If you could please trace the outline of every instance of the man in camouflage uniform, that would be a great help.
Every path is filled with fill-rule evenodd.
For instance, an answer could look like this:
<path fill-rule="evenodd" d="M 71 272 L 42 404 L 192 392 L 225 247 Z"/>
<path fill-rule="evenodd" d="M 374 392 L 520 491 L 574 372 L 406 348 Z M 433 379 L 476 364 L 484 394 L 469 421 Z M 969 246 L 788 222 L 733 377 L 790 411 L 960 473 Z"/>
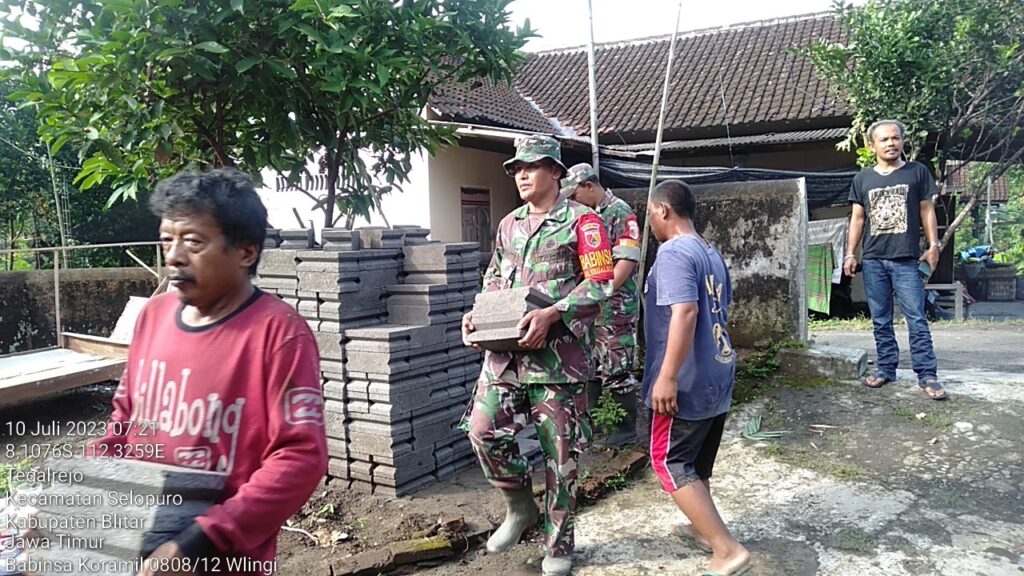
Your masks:
<path fill-rule="evenodd" d="M 640 232 L 635 213 L 628 204 L 603 187 L 591 165 L 582 163 L 571 167 L 561 183 L 563 196 L 594 209 L 601 217 L 606 227 L 612 247 L 614 266 L 613 297 L 603 304 L 596 326 L 596 350 L 601 382 L 601 394 L 610 394 L 629 414 L 618 430 L 608 441 L 612 444 L 622 444 L 636 440 L 636 392 L 639 384 L 633 373 L 636 342 L 636 329 L 639 313 L 638 286 L 636 280 L 636 271 L 640 256 Z"/>
<path fill-rule="evenodd" d="M 498 552 L 514 546 L 527 528 L 534 524 L 539 513 L 532 497 L 528 461 L 520 454 L 514 436 L 533 420 L 546 459 L 545 534 L 544 574 L 567 575 L 571 569 L 578 456 L 588 444 L 592 434 L 586 410 L 586 382 L 591 379 L 592 326 L 602 301 L 612 295 L 613 263 L 608 239 L 600 217 L 588 208 L 560 197 L 558 183 L 565 174 L 557 141 L 547 136 L 533 135 L 516 141 L 516 156 L 503 165 L 514 178 L 524 205 L 502 219 L 499 225 L 493 256 L 483 280 L 484 292 L 530 286 L 545 292 L 556 304 L 529 313 L 519 325 L 527 331 L 519 344 L 529 352 L 501 353 L 487 351 L 471 408 L 463 422 L 488 480 L 501 491 L 507 505 L 506 519 L 486 544 L 489 551 Z M 463 320 L 464 336 L 474 331 L 471 312 Z M 559 335 L 549 338 L 549 330 Z"/>

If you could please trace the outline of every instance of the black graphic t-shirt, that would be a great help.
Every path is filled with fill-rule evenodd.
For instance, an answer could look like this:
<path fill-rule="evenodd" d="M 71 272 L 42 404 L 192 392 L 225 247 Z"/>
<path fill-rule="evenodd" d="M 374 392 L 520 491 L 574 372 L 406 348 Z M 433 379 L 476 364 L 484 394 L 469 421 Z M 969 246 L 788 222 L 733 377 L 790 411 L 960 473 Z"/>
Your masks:
<path fill-rule="evenodd" d="M 849 195 L 849 201 L 863 206 L 866 216 L 862 244 L 862 259 L 894 259 L 919 258 L 921 253 L 919 240 L 921 227 L 920 201 L 933 200 L 939 193 L 931 172 L 923 165 L 916 162 L 909 162 L 887 175 L 881 175 L 872 168 L 863 170 L 854 178 Z"/>

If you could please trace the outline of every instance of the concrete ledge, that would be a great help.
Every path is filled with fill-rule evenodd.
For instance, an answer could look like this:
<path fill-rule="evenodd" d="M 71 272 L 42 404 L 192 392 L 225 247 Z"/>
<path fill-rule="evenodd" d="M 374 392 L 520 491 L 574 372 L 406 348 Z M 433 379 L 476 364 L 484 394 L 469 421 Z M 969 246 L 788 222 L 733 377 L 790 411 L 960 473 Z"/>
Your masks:
<path fill-rule="evenodd" d="M 813 345 L 808 348 L 787 348 L 780 351 L 778 355 L 781 373 L 790 376 L 798 376 L 821 377 L 840 380 L 859 380 L 867 373 L 867 352 L 861 349 L 819 345 Z"/>

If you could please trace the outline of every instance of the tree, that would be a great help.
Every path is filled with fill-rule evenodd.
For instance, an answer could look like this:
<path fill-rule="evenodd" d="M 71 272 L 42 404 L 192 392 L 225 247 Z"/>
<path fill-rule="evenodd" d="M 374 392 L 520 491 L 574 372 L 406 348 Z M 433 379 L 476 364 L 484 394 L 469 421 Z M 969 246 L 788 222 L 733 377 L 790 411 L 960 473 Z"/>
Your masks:
<path fill-rule="evenodd" d="M 7 51 L 6 58 L 20 63 L 14 75 L 24 88 L 13 97 L 37 106 L 43 139 L 58 150 L 69 142 L 78 146 L 83 169 L 77 180 L 85 190 L 107 181 L 115 187 L 111 200 L 135 196 L 139 190 L 180 169 L 237 166 L 255 175 L 269 166 L 296 184 L 308 165 L 319 159 L 327 176 L 327 194 L 312 198 L 325 212 L 325 226 L 335 225 L 335 207 L 346 216 L 368 216 L 381 197 L 408 180 L 410 154 L 451 143 L 452 131 L 428 124 L 420 114 L 434 85 L 480 77 L 508 82 L 522 57 L 518 51 L 532 34 L 529 29 L 508 30 L 507 0 L 91 0 L 52 0 L 45 3 L 0 0 L 0 18 L 26 48 Z"/>
<path fill-rule="evenodd" d="M 0 82 L 0 177 L 0 237 L 4 240 L 0 245 L 4 248 L 15 248 L 26 247 L 30 238 L 35 240 L 40 237 L 40 223 L 44 228 L 44 233 L 57 232 L 50 229 L 49 222 L 53 222 L 51 206 L 48 200 L 50 181 L 47 171 L 39 159 L 44 157 L 45 149 L 37 139 L 35 116 L 29 110 L 19 110 L 5 99 L 12 90 L 9 83 Z M 10 270 L 28 265 L 11 253 L 4 258 L 3 269 Z"/>
<path fill-rule="evenodd" d="M 847 100 L 854 112 L 851 133 L 840 147 L 857 149 L 862 166 L 875 162 L 868 148 L 862 145 L 867 126 L 876 119 L 893 118 L 903 121 L 908 128 L 909 157 L 930 163 L 940 183 L 967 163 L 948 160 L 983 161 L 987 169 L 980 179 L 997 178 L 1012 166 L 1020 164 L 1024 153 L 1024 48 L 1020 31 L 1024 29 L 1024 4 L 1017 0 L 870 0 L 860 8 L 836 2 L 835 10 L 846 36 L 842 43 L 818 42 L 804 52 L 822 76 Z M 947 243 L 953 232 L 981 196 L 984 189 L 974 189 L 969 202 L 948 229 L 941 242 Z"/>

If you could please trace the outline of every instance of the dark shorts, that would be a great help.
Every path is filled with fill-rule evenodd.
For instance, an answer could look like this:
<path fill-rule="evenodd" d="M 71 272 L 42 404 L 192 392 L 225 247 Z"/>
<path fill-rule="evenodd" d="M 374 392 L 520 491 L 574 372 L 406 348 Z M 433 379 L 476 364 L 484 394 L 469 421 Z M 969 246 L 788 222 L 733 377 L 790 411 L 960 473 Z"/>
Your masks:
<path fill-rule="evenodd" d="M 652 413 L 651 411 L 651 425 L 650 454 L 652 467 L 664 490 L 670 494 L 690 483 L 710 478 L 721 440 L 727 413 L 703 420 L 693 421 Z"/>

